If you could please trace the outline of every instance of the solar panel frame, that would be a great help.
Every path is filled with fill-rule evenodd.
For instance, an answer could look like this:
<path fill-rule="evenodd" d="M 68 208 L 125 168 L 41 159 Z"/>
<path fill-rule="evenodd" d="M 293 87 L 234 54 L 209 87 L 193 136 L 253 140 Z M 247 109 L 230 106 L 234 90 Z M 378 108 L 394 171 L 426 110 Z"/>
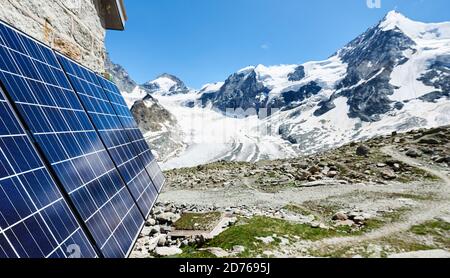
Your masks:
<path fill-rule="evenodd" d="M 0 85 L 0 163 L 0 258 L 66 258 L 74 256 L 79 257 L 94 258 L 98 256 L 97 252 L 63 195 L 62 191 L 45 165 L 43 159 L 33 145 L 31 140 L 20 120 L 4 94 L 3 90 Z M 45 253 L 43 244 L 47 244 L 51 248 L 50 252 Z M 68 254 L 72 248 L 78 254 Z M 27 158 L 26 166 L 23 160 Z M 13 218 L 12 223 L 7 222 Z M 42 241 L 39 237 L 47 239 Z M 14 199 L 17 195 L 21 198 Z M 21 158 L 23 161 L 15 161 Z M 21 205 L 28 208 L 20 208 Z"/>
<path fill-rule="evenodd" d="M 135 147 L 138 151 L 141 159 L 157 190 L 160 194 L 166 181 L 164 176 L 144 137 L 137 124 L 117 86 L 112 82 L 101 76 L 97 75 L 104 90 L 112 105 Z"/>
<path fill-rule="evenodd" d="M 0 71 L 0 77 L 15 109 L 31 132 L 37 146 L 41 150 L 54 173 L 69 195 L 78 215 L 82 218 L 104 257 L 128 257 L 144 224 L 144 220 L 136 204 L 127 190 L 99 137 L 94 129 L 86 112 L 83 108 L 59 64 L 53 50 L 19 31 L 4 24 L 0 24 L 0 55 L 9 59 L 3 65 L 5 70 Z M 71 184 L 80 184 L 72 189 Z M 76 153 L 82 154 L 76 157 Z"/>
<path fill-rule="evenodd" d="M 70 59 L 58 53 L 56 54 L 73 87 L 89 115 L 95 127 L 106 147 L 111 157 L 129 190 L 145 218 L 149 216 L 158 196 L 158 193 L 137 152 L 122 124 L 105 93 L 96 74 L 89 69 Z"/>

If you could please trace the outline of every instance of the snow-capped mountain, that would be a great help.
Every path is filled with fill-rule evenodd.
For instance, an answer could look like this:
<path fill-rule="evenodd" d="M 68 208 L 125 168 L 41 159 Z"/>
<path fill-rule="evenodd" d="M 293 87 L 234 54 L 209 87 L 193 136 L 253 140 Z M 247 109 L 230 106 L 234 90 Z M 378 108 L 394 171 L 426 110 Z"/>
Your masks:
<path fill-rule="evenodd" d="M 348 117 L 368 122 L 379 121 L 381 116 L 389 112 L 402 109 L 406 102 L 416 99 L 432 101 L 448 95 L 448 66 L 450 54 L 450 23 L 427 24 L 413 21 L 396 12 L 390 12 L 379 24 L 370 29 L 340 50 L 326 61 L 306 63 L 302 65 L 286 65 L 267 67 L 262 65 L 247 67 L 230 76 L 216 92 L 209 92 L 201 97 L 203 104 L 211 103 L 215 107 L 223 111 L 229 108 L 280 108 L 286 110 L 301 106 L 303 102 L 312 98 L 321 100 L 314 113 L 316 117 L 326 114 L 336 107 L 335 100 L 344 97 L 349 107 Z"/>
<path fill-rule="evenodd" d="M 336 147 L 352 141 L 357 141 L 396 131 L 405 131 L 425 127 L 432 127 L 450 124 L 450 84 L 450 23 L 422 23 L 413 21 L 396 12 L 390 12 L 384 19 L 338 51 L 326 60 L 311 62 L 300 65 L 282 65 L 269 67 L 262 65 L 247 67 L 231 75 L 226 81 L 215 86 L 207 85 L 199 93 L 196 100 L 189 103 L 191 107 L 201 107 L 225 112 L 228 108 L 241 109 L 279 108 L 276 113 L 245 130 L 239 127 L 227 154 L 218 157 L 233 160 L 243 160 L 252 161 L 261 159 L 286 157 L 290 155 L 312 153 Z M 178 167 L 183 164 L 180 158 L 177 162 L 169 165 Z M 257 134 L 254 130 L 264 130 L 263 134 Z M 213 118 L 220 117 L 216 114 Z"/>
<path fill-rule="evenodd" d="M 167 95 L 186 94 L 190 92 L 190 91 L 186 86 L 182 80 L 175 76 L 166 73 L 159 76 L 154 80 L 147 82 L 140 87 L 145 90 L 148 94 Z"/>
<path fill-rule="evenodd" d="M 151 108 L 156 101 L 170 113 L 178 124 L 167 128 L 178 129 L 180 135 L 175 141 L 185 144 L 177 154 L 163 164 L 164 168 L 192 166 L 219 160 L 253 161 L 284 158 L 326 150 L 354 141 L 364 140 L 379 135 L 450 124 L 450 40 L 450 23 L 422 23 L 413 21 L 396 12 L 390 12 L 385 18 L 324 61 L 314 61 L 301 64 L 270 66 L 259 65 L 247 67 L 231 75 L 225 81 L 205 85 L 198 91 L 189 90 L 183 82 L 174 76 L 165 74 L 141 86 L 136 87 L 129 97 L 133 103 L 138 100 L 133 108 L 144 130 L 153 130 L 152 124 L 145 124 L 146 118 L 155 118 L 140 111 L 150 109 L 154 113 L 166 114 Z M 250 116 L 246 118 L 227 117 L 223 112 L 228 112 L 230 108 L 244 110 L 248 109 L 277 108 L 267 117 Z"/>
<path fill-rule="evenodd" d="M 313 81 L 322 86 L 326 83 L 332 90 L 323 89 L 315 96 L 307 99 L 291 110 L 279 113 L 270 120 L 275 122 L 282 137 L 298 146 L 299 152 L 310 153 L 327 149 L 353 141 L 366 139 L 371 137 L 396 131 L 405 131 L 418 128 L 446 125 L 450 123 L 450 101 L 449 97 L 450 71 L 450 23 L 428 24 L 415 22 L 396 12 L 390 12 L 380 23 L 363 34 L 340 50 L 324 63 L 335 61 L 343 65 L 337 67 L 343 69 L 333 82 Z M 308 76 L 308 68 L 306 63 L 304 75 Z"/>
<path fill-rule="evenodd" d="M 108 57 L 105 67 L 108 73 L 110 74 L 122 93 L 146 140 L 150 145 L 155 156 L 161 161 L 163 161 L 175 155 L 182 150 L 185 146 L 182 141 L 182 136 L 176 118 L 166 109 L 141 86 L 136 83 L 122 66 L 113 63 Z"/>

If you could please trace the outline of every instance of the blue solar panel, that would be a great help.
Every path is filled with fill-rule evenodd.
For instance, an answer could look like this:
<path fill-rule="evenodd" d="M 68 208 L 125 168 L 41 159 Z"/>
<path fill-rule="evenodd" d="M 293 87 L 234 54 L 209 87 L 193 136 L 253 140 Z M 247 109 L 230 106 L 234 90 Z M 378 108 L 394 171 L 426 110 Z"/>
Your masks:
<path fill-rule="evenodd" d="M 93 126 L 77 95 L 73 90 L 54 53 L 51 49 L 0 23 L 0 55 L 2 59 L 0 78 L 15 107 L 31 132 L 37 145 L 41 149 L 57 178 L 64 188 L 70 199 L 104 257 L 124 257 L 128 255 L 144 223 L 144 219 L 122 180 L 115 166 Z"/>
<path fill-rule="evenodd" d="M 163 174 L 141 132 L 133 116 L 127 106 L 124 99 L 116 85 L 108 80 L 98 75 L 99 80 L 105 91 L 114 109 L 138 152 L 156 188 L 160 192 L 165 182 Z"/>
<path fill-rule="evenodd" d="M 61 55 L 57 55 L 60 62 L 75 90 L 78 94 L 93 123 L 100 135 L 121 175 L 144 216 L 148 216 L 157 198 L 158 192 L 154 186 L 139 156 L 139 154 L 130 140 L 120 121 L 97 78 L 95 73 Z"/>
<path fill-rule="evenodd" d="M 0 258 L 66 258 L 72 256 L 71 250 L 72 246 L 78 252 L 77 257 L 97 257 L 96 253 L 65 200 L 56 184 L 10 106 L 0 88 Z M 4 56 L 0 56 L 0 69 L 4 69 L 1 64 Z"/>

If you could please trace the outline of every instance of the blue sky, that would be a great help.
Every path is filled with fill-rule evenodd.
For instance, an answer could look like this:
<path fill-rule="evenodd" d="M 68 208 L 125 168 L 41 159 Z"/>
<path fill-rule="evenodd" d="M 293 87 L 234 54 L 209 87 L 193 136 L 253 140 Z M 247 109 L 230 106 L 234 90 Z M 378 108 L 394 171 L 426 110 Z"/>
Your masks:
<path fill-rule="evenodd" d="M 137 82 L 142 83 L 155 78 L 159 74 L 167 72 L 178 76 L 193 88 L 199 88 L 206 83 L 226 80 L 229 75 L 239 69 L 250 65 L 263 64 L 267 65 L 301 63 L 313 60 L 324 60 L 341 47 L 371 26 L 376 24 L 387 12 L 394 9 L 415 20 L 429 22 L 450 21 L 450 0 L 381 0 L 381 9 L 369 9 L 366 4 L 366 0 L 151 0 L 125 0 L 129 20 L 125 32 L 107 31 L 107 48 L 114 62 L 123 65 Z"/>

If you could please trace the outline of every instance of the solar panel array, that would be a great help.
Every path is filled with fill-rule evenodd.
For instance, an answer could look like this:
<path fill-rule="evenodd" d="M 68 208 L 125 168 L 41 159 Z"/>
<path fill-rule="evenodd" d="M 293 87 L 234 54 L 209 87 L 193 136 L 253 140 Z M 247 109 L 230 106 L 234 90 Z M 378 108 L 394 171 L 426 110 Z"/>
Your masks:
<path fill-rule="evenodd" d="M 102 85 L 111 103 L 119 118 L 137 150 L 138 150 L 139 155 L 145 166 L 158 192 L 160 192 L 165 182 L 165 179 L 160 168 L 156 161 L 156 160 L 148 146 L 135 120 L 127 106 L 125 101 L 116 85 L 110 81 L 102 77 L 99 77 L 101 85 Z"/>
<path fill-rule="evenodd" d="M 136 201 L 144 216 L 148 216 L 157 197 L 158 193 L 140 158 L 140 154 L 131 141 L 128 135 L 99 82 L 97 75 L 88 69 L 61 55 L 57 55 L 60 61 L 62 66 L 66 72 L 75 90 L 79 95 L 84 106 L 91 118 L 94 125 L 99 133 L 128 188 Z"/>
<path fill-rule="evenodd" d="M 136 146 L 136 139 L 130 140 L 129 131 L 125 130 L 101 87 L 99 78 L 91 72 L 78 66 L 69 71 L 66 64 L 64 71 L 53 50 L 4 24 L 0 24 L 0 79 L 2 87 L 0 133 L 0 242 L 0 257 L 100 257 L 115 258 L 128 256 L 144 223 L 144 218 L 153 206 L 160 188 L 156 189 L 140 160 L 142 156 Z M 68 60 L 60 56 L 64 65 Z"/>
<path fill-rule="evenodd" d="M 77 244 L 80 248 L 80 256 L 95 257 L 96 253 L 63 197 L 59 189 L 41 159 L 24 130 L 17 120 L 16 116 L 6 100 L 0 88 L 0 222 L 0 257 L 15 258 L 27 258 L 40 257 L 63 258 L 69 257 L 68 249 L 73 244 Z"/>

